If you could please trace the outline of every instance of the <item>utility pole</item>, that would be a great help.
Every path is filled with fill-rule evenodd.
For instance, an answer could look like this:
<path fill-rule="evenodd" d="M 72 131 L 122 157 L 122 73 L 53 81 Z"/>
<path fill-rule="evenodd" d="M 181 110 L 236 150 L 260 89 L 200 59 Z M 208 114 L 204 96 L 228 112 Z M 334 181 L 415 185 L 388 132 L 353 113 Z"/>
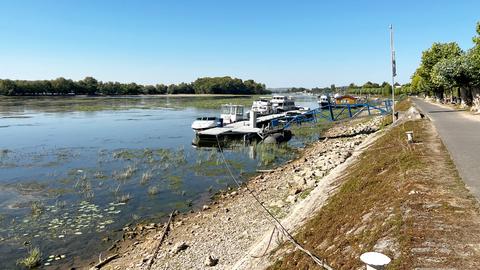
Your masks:
<path fill-rule="evenodd" d="M 393 27 L 391 24 L 389 28 L 390 30 L 390 39 L 391 55 L 392 75 L 392 117 L 394 123 L 395 121 L 395 76 L 397 75 L 396 72 L 396 66 L 395 53 L 393 35 Z"/>

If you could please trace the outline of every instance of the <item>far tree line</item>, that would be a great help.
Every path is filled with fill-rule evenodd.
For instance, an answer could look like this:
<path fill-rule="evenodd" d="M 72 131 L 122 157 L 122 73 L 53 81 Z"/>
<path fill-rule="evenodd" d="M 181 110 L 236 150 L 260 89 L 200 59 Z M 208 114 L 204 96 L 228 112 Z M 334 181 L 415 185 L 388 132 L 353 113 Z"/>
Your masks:
<path fill-rule="evenodd" d="M 329 87 L 317 88 L 319 87 L 312 88 L 310 89 L 301 87 L 297 88 L 290 88 L 287 92 L 303 92 L 317 94 L 333 94 L 338 92 L 346 94 L 359 95 L 366 95 L 387 96 L 391 95 L 392 89 L 391 84 L 384 82 L 380 84 L 368 81 L 362 85 L 357 85 L 354 83 L 352 83 L 347 86 L 342 86 L 338 87 L 333 84 Z M 401 84 L 395 83 L 396 93 L 399 94 L 402 92 L 400 85 Z"/>
<path fill-rule="evenodd" d="M 0 95 L 15 96 L 30 95 L 34 96 L 41 95 L 131 95 L 178 94 L 265 94 L 269 93 L 264 84 L 258 83 L 253 80 L 243 80 L 226 76 L 224 77 L 209 77 L 199 78 L 191 83 L 185 83 L 165 85 L 164 84 L 148 85 L 143 85 L 134 83 L 106 82 L 99 81 L 92 77 L 87 77 L 82 80 L 75 81 L 61 77 L 53 80 L 4 80 L 0 79 Z"/>

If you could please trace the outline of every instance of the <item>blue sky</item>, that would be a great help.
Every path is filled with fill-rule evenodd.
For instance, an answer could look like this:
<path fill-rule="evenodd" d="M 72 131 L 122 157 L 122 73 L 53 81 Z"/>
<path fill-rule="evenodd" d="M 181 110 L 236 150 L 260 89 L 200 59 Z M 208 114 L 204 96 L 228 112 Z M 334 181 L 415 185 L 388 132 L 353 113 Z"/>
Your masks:
<path fill-rule="evenodd" d="M 353 82 L 359 84 L 369 81 L 389 81 L 390 69 L 388 24 L 393 23 L 395 30 L 398 80 L 403 83 L 408 81 L 419 62 L 421 52 L 435 42 L 457 41 L 464 50 L 472 46 L 471 38 L 475 35 L 475 23 L 480 20 L 480 1 L 464 0 L 368 1 L 364 0 L 338 1 L 272 1 L 228 0 L 122 1 L 16 0 L 0 0 L 0 78 L 23 79 L 53 79 L 61 76 L 77 80 L 89 75 L 105 81 L 135 82 L 145 84 L 190 82 L 198 77 L 227 75 L 266 83 L 268 87 L 281 87 L 298 86 L 309 87 L 347 84 Z"/>

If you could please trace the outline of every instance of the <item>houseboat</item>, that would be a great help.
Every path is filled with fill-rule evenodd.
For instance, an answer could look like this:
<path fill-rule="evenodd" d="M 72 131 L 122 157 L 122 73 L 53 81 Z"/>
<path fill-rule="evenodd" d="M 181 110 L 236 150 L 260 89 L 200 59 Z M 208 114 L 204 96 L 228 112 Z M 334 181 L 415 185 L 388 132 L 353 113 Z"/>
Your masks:
<path fill-rule="evenodd" d="M 275 113 L 284 112 L 297 109 L 296 108 L 295 103 L 293 97 L 288 97 L 284 96 L 274 95 L 272 99 L 271 98 L 272 108 Z"/>
<path fill-rule="evenodd" d="M 268 115 L 273 113 L 273 108 L 270 99 L 263 97 L 262 97 L 259 99 L 254 101 L 250 110 L 256 112 L 257 115 Z"/>

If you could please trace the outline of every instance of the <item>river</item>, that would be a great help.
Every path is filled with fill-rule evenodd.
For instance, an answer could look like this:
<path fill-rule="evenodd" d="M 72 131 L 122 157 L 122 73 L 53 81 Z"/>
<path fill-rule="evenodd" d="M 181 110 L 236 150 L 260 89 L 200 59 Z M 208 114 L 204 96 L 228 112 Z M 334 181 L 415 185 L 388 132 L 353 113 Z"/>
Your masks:
<path fill-rule="evenodd" d="M 218 115 L 220 111 L 204 104 L 224 102 L 225 98 L 213 97 L 160 97 L 85 98 L 75 97 L 3 98 L 0 102 L 0 258 L 0 269 L 15 269 L 17 259 L 25 256 L 32 247 L 38 247 L 42 253 L 42 265 L 48 264 L 52 268 L 62 268 L 74 266 L 108 248 L 119 235 L 119 231 L 127 224 L 138 222 L 159 222 L 173 210 L 188 211 L 199 207 L 218 191 L 233 185 L 221 161 L 218 150 L 214 148 L 193 148 L 191 142 L 195 135 L 189 126 L 197 116 Z M 279 146 L 251 145 L 234 144 L 226 150 L 226 158 L 237 173 L 245 180 L 258 169 L 271 168 L 292 158 L 295 154 L 295 149 L 304 145 L 306 139 L 294 137 L 289 143 Z M 298 97 L 297 105 L 315 107 L 317 101 L 312 97 Z M 232 98 L 232 102 L 251 103 L 251 96 L 243 99 Z"/>

